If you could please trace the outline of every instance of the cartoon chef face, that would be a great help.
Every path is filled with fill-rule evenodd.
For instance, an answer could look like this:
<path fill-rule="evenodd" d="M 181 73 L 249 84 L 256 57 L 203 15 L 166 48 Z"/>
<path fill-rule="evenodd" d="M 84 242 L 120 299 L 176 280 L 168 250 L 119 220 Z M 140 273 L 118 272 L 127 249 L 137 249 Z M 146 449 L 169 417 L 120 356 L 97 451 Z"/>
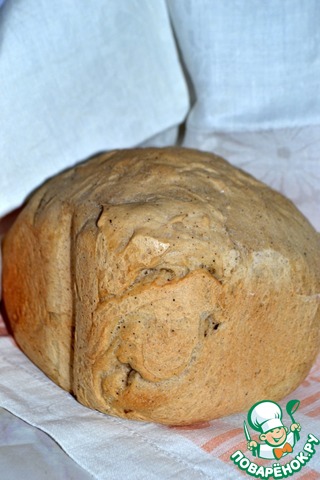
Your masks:
<path fill-rule="evenodd" d="M 264 441 L 268 444 L 272 446 L 276 446 L 281 445 L 284 443 L 287 437 L 287 427 L 281 426 L 283 427 L 280 427 L 274 428 L 265 433 L 263 433 L 259 436 L 260 440 Z"/>
<path fill-rule="evenodd" d="M 261 432 L 259 439 L 272 446 L 278 446 L 283 444 L 287 437 L 287 429 L 282 422 L 282 411 L 279 405 L 274 402 L 266 400 L 256 403 L 250 410 L 248 414 L 248 420 L 252 428 Z"/>

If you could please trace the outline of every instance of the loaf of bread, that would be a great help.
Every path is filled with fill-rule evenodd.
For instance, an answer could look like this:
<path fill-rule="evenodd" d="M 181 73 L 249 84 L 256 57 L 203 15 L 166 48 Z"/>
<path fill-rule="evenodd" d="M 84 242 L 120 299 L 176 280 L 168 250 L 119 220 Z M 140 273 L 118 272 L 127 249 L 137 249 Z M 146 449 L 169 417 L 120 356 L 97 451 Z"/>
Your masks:
<path fill-rule="evenodd" d="M 181 425 L 208 420 L 247 409 L 254 403 L 263 399 L 279 400 L 297 387 L 307 374 L 319 350 L 320 338 L 320 253 L 319 236 L 291 202 L 254 178 L 212 154 L 181 148 L 118 150 L 100 155 L 49 180 L 31 196 L 3 242 L 3 295 L 9 321 L 16 341 L 28 357 L 56 383 L 73 394 L 84 405 L 115 416 L 166 424 Z"/>

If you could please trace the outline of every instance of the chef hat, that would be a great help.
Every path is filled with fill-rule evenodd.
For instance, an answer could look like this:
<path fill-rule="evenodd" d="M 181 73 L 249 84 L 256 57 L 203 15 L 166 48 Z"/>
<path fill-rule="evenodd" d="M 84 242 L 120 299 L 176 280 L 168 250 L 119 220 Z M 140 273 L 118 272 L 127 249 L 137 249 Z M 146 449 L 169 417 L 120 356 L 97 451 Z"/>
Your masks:
<path fill-rule="evenodd" d="M 265 400 L 257 403 L 251 407 L 248 413 L 248 421 L 251 427 L 256 430 L 265 433 L 275 428 L 283 427 L 282 418 L 282 411 L 279 405 L 274 402 Z"/>

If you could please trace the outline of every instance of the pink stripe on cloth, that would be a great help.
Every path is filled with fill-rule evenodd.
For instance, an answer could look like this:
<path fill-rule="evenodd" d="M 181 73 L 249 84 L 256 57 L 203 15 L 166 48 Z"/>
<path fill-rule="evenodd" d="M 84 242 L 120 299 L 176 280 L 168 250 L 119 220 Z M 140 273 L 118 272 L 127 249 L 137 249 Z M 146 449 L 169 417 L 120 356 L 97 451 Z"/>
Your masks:
<path fill-rule="evenodd" d="M 214 437 L 203 445 L 201 447 L 204 451 L 210 452 L 216 448 L 216 447 L 238 435 L 239 433 L 243 433 L 243 429 L 241 428 L 235 428 L 237 429 L 230 430 L 223 433 Z"/>
<path fill-rule="evenodd" d="M 308 406 L 313 404 L 314 403 L 318 400 L 320 400 L 320 391 L 319 391 L 307 397 L 305 397 L 302 401 L 301 399 L 300 406 L 301 410 L 305 410 Z"/>
<path fill-rule="evenodd" d="M 300 477 L 299 474 L 294 478 L 301 480 L 319 480 L 320 478 L 320 473 L 319 473 L 314 470 L 310 470 L 309 468 L 309 471 L 304 470 L 302 474 L 302 472 L 300 472 Z"/>
<path fill-rule="evenodd" d="M 315 417 L 320 418 L 320 406 L 318 406 L 318 407 L 313 410 L 312 410 L 305 414 L 308 415 L 310 417 Z"/>

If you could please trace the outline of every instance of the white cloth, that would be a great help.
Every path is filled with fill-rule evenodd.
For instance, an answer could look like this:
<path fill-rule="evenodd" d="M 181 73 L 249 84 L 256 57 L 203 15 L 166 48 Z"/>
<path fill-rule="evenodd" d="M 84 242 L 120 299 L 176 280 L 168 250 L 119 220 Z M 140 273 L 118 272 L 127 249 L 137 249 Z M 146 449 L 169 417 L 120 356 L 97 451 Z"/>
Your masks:
<path fill-rule="evenodd" d="M 57 443 L 46 434 L 37 428 L 33 427 L 6 410 L 0 407 L 0 468 L 2 480 L 47 480 L 92 480 L 92 476 L 79 466 L 68 456 L 63 452 Z"/>
<path fill-rule="evenodd" d="M 320 3 L 316 0 L 272 0 L 263 3 L 259 0 L 247 0 L 242 2 L 237 0 L 167 0 L 170 14 L 182 57 L 187 70 L 193 103 L 187 119 L 183 142 L 184 146 L 215 152 L 225 157 L 235 165 L 247 171 L 290 198 L 315 227 L 320 230 L 320 15 Z"/>
<path fill-rule="evenodd" d="M 225 132 L 253 131 L 280 128 L 293 128 L 308 125 L 320 124 L 320 2 L 316 0 L 271 0 L 264 2 L 258 0 L 183 0 L 168 0 L 169 9 L 181 52 L 194 89 L 194 103 L 187 122 L 187 139 L 190 131 L 206 133 L 214 131 Z"/>
<path fill-rule="evenodd" d="M 10 0 L 3 5 L 0 11 L 0 150 L 1 165 L 0 186 L 0 216 L 18 206 L 33 189 L 49 176 L 99 151 L 134 146 L 159 133 L 183 122 L 189 106 L 187 86 L 182 73 L 166 7 L 165 0 L 97 0 L 90 2 L 83 0 Z M 174 144 L 177 130 L 163 140 Z"/>
<path fill-rule="evenodd" d="M 10 338 L 0 338 L 0 405 L 29 423 L 48 433 L 52 438 L 57 440 L 66 453 L 95 478 L 101 480 L 117 480 L 121 479 L 136 480 L 146 479 L 151 480 L 181 480 L 238 479 L 231 462 L 227 466 L 222 460 L 213 457 L 174 431 L 160 425 L 124 420 L 99 413 L 80 405 L 73 397 L 56 386 L 17 349 L 12 344 Z"/>

